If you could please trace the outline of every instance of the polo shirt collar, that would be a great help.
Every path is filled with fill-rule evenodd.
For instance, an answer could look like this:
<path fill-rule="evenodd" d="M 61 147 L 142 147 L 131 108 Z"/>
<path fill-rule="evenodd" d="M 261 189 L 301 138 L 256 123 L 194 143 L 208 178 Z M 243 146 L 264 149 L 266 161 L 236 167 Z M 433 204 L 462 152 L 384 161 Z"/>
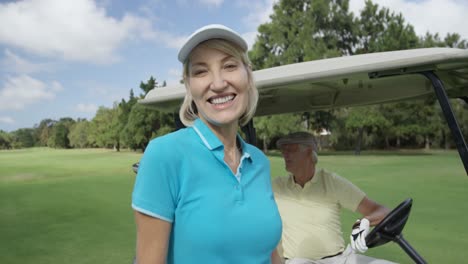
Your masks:
<path fill-rule="evenodd" d="M 319 176 L 318 174 L 322 172 L 322 171 L 315 168 L 315 170 L 314 175 L 312 179 L 306 183 L 302 189 L 308 188 L 307 187 L 307 186 L 315 184 L 318 180 Z M 294 175 L 291 173 L 290 175 L 289 173 L 289 178 L 288 183 L 290 187 L 297 186 L 295 185 L 299 186 L 300 185 L 296 183 L 294 179 Z"/>
<path fill-rule="evenodd" d="M 192 126 L 193 128 L 200 138 L 205 146 L 211 151 L 221 147 L 224 147 L 223 144 L 210 128 L 199 118 L 197 118 L 194 122 Z M 251 158 L 251 156 L 249 152 L 248 151 L 246 142 L 238 135 L 237 134 L 237 139 L 240 143 L 242 150 L 242 157 L 240 158 Z"/>
<path fill-rule="evenodd" d="M 206 147 L 210 150 L 213 150 L 223 145 L 222 143 L 211 130 L 200 118 L 197 118 L 194 122 L 192 127 L 199 136 L 202 141 Z"/>

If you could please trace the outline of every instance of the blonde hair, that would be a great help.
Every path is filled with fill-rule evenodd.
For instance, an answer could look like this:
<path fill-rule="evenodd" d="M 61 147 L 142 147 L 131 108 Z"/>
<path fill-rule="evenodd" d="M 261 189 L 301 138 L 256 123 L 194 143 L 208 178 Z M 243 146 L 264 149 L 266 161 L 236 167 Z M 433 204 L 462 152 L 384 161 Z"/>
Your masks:
<path fill-rule="evenodd" d="M 246 125 L 254 115 L 256 110 L 259 95 L 253 78 L 253 74 L 250 61 L 248 57 L 247 52 L 243 51 L 241 47 L 231 42 L 221 39 L 210 39 L 198 45 L 201 46 L 218 50 L 240 60 L 246 68 L 248 80 L 248 103 L 245 111 L 239 119 L 239 124 L 242 126 Z M 182 123 L 186 126 L 190 126 L 198 117 L 198 111 L 189 90 L 190 62 L 190 55 L 183 65 L 183 78 L 187 92 L 186 93 L 182 104 L 179 111 L 179 116 Z"/>

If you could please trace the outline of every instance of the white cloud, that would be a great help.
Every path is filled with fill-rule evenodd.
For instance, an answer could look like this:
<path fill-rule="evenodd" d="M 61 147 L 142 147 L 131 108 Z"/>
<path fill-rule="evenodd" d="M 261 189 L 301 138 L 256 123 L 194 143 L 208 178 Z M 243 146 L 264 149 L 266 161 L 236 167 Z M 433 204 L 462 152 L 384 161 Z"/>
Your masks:
<path fill-rule="evenodd" d="M 238 0 L 237 3 L 240 7 L 245 7 L 248 12 L 246 16 L 242 19 L 243 23 L 247 25 L 248 31 L 242 34 L 242 36 L 247 42 L 251 49 L 254 43 L 255 43 L 258 32 L 258 27 L 262 24 L 266 23 L 270 21 L 270 16 L 273 12 L 273 7 L 277 0 L 263 0 L 259 1 L 243 0 Z"/>
<path fill-rule="evenodd" d="M 466 27 L 466 14 L 468 14 L 468 1 L 452 0 L 421 0 L 417 1 L 399 0 L 374 0 L 373 2 L 378 4 L 381 8 L 383 6 L 388 8 L 396 13 L 402 13 L 406 21 L 412 25 L 413 25 L 417 35 L 421 36 L 428 32 L 433 34 L 438 33 L 443 38 L 448 33 L 459 33 L 463 38 L 468 39 L 468 27 Z M 363 0 L 350 0 L 350 9 L 356 16 L 365 5 Z"/>
<path fill-rule="evenodd" d="M 76 111 L 86 113 L 96 113 L 98 106 L 94 104 L 79 103 L 76 107 Z"/>
<path fill-rule="evenodd" d="M 182 79 L 182 74 L 181 70 L 177 68 L 178 69 L 174 68 L 170 68 L 168 72 L 169 76 L 175 77 L 180 79 L 181 77 Z"/>
<path fill-rule="evenodd" d="M 237 3 L 240 6 L 245 7 L 249 12 L 242 21 L 255 31 L 259 25 L 270 21 L 270 16 L 273 12 L 273 7 L 277 0 L 261 0 L 257 1 L 245 0 L 238 0 Z"/>
<path fill-rule="evenodd" d="M 256 40 L 258 33 L 259 32 L 253 31 L 251 32 L 249 32 L 242 34 L 242 36 L 246 41 L 248 45 L 249 49 L 251 49 L 256 41 Z"/>
<path fill-rule="evenodd" d="M 0 4 L 0 20 L 3 24 L 0 28 L 0 43 L 14 46 L 39 55 L 63 58 L 69 60 L 103 63 L 115 61 L 117 57 L 114 52 L 124 40 L 134 37 L 138 37 L 147 34 L 147 30 L 151 31 L 151 23 L 147 20 L 127 13 L 120 21 L 107 15 L 105 9 L 98 7 L 93 0 L 76 0 L 72 1 L 52 0 L 26 0 Z"/>
<path fill-rule="evenodd" d="M 175 85 L 179 84 L 181 79 L 182 79 L 182 73 L 180 69 L 170 68 L 168 71 L 166 83 L 168 85 Z"/>
<path fill-rule="evenodd" d="M 185 42 L 185 40 L 189 37 L 187 36 L 176 36 L 170 33 L 165 32 L 161 31 L 151 30 L 145 30 L 144 34 L 141 35 L 146 39 L 161 43 L 162 43 L 167 47 L 175 49 L 179 49 Z"/>
<path fill-rule="evenodd" d="M 55 92 L 61 91 L 63 90 L 63 86 L 58 82 L 57 81 L 53 81 L 51 84 L 51 90 Z"/>
<path fill-rule="evenodd" d="M 85 87 L 86 95 L 99 105 L 101 106 L 112 107 L 114 102 L 119 102 L 124 99 L 128 98 L 128 94 L 129 90 L 125 88 L 113 86 L 102 82 L 90 80 L 86 80 L 79 83 L 78 84 L 79 87 Z M 136 95 L 139 89 L 137 89 L 133 89 Z"/>
<path fill-rule="evenodd" d="M 17 73 L 25 73 L 25 74 L 41 72 L 50 72 L 55 67 L 51 64 L 45 63 L 34 63 L 27 60 L 19 56 L 7 49 L 4 50 L 5 57 L 0 64 L 3 66 L 3 70 L 8 72 Z"/>
<path fill-rule="evenodd" d="M 207 5 L 209 6 L 213 6 L 217 7 L 221 6 L 224 1 L 225 0 L 199 0 L 201 4 Z"/>
<path fill-rule="evenodd" d="M 0 123 L 11 124 L 15 123 L 14 119 L 8 116 L 0 116 Z"/>
<path fill-rule="evenodd" d="M 58 82 L 54 82 L 50 85 L 24 74 L 13 77 L 7 77 L 0 91 L 0 110 L 17 110 L 22 109 L 31 104 L 46 100 L 50 100 L 55 98 L 57 90 L 61 86 Z"/>

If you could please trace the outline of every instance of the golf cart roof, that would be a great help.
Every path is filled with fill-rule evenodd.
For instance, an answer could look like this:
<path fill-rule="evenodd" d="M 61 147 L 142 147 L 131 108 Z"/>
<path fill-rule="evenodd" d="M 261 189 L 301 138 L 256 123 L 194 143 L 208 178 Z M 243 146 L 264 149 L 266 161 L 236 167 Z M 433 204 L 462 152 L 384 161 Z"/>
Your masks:
<path fill-rule="evenodd" d="M 468 96 L 468 50 L 449 48 L 427 48 L 409 50 L 375 53 L 349 56 L 298 63 L 261 70 L 254 71 L 255 82 L 258 88 L 260 96 L 256 116 L 335 108 L 339 107 L 367 105 L 411 99 L 421 98 L 434 93 L 431 82 L 426 77 L 418 73 L 432 71 L 442 80 L 447 94 L 450 98 Z M 183 84 L 152 89 L 139 103 L 168 112 L 177 112 L 182 102 L 186 91 Z"/>

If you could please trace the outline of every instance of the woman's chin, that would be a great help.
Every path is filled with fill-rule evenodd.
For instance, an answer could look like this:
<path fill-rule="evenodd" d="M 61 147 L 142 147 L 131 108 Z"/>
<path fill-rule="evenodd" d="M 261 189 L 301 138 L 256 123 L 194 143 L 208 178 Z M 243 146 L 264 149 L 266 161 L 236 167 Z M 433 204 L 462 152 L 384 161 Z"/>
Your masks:
<path fill-rule="evenodd" d="M 221 114 L 213 115 L 206 115 L 202 114 L 201 118 L 206 122 L 219 127 L 226 126 L 234 124 L 238 124 L 239 119 L 241 115 L 231 115 L 233 114 L 225 115 L 219 115 Z"/>

